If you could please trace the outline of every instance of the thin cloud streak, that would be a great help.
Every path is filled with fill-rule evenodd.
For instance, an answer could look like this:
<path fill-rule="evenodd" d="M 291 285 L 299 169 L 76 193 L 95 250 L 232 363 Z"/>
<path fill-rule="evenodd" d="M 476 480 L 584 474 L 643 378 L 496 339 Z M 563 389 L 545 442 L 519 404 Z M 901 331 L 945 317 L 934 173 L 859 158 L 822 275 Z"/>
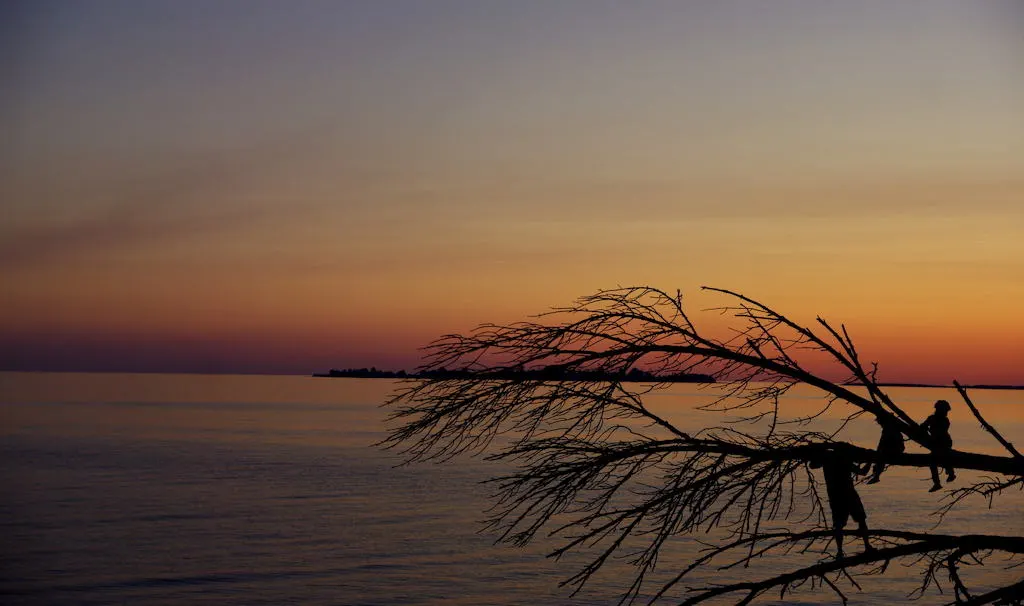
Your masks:
<path fill-rule="evenodd" d="M 116 252 L 127 253 L 138 246 L 158 246 L 180 240 L 221 235 L 259 224 L 282 220 L 299 215 L 310 203 L 290 198 L 285 203 L 273 197 L 275 180 L 303 174 L 323 149 L 314 141 L 288 140 L 220 153 L 195 154 L 179 165 L 155 170 L 140 168 L 113 176 L 103 175 L 76 191 L 63 190 L 57 193 L 64 205 L 72 205 L 71 197 L 83 208 L 71 218 L 9 226 L 0 232 L 0 267 L 10 269 L 58 263 L 85 255 Z M 7 190 L 5 197 L 18 200 L 19 192 Z"/>

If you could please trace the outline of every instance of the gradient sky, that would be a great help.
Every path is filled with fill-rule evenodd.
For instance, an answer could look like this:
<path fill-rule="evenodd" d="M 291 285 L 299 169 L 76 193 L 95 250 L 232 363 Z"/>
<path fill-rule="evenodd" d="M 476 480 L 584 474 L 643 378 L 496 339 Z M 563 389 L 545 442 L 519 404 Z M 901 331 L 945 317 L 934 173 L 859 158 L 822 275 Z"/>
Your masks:
<path fill-rule="evenodd" d="M 419 346 L 444 332 L 465 331 L 482 321 L 513 321 L 601 288 L 640 283 L 682 290 L 695 308 L 711 304 L 695 290 L 705 284 L 740 290 L 807 322 L 819 314 L 846 325 L 887 380 L 1024 383 L 1024 3 L 944 0 L 716 2 L 559 0 L 123 1 L 34 1 L 4 3 L 0 20 L 0 272 L 0 369 L 303 372 L 348 366 L 413 367 Z"/>

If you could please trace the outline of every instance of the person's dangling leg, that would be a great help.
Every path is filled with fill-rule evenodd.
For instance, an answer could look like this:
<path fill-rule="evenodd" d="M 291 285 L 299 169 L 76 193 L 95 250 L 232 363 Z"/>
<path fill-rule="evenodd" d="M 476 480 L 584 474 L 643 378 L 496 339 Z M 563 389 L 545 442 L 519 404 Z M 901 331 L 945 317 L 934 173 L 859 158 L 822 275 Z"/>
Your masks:
<path fill-rule="evenodd" d="M 835 504 L 832 509 L 833 531 L 833 535 L 836 545 L 837 554 L 835 558 L 840 559 L 844 557 L 843 542 L 843 530 L 846 524 L 849 515 L 842 505 Z"/>
<path fill-rule="evenodd" d="M 866 511 L 858 494 L 854 491 L 849 497 L 849 515 L 858 525 L 858 529 L 864 544 L 865 551 L 870 551 L 874 549 L 870 544 L 868 538 L 868 528 L 866 522 Z"/>
<path fill-rule="evenodd" d="M 868 538 L 869 530 L 866 524 L 866 520 L 858 521 L 858 528 L 862 537 L 864 545 L 865 551 L 872 551 L 875 549 L 869 542 Z"/>

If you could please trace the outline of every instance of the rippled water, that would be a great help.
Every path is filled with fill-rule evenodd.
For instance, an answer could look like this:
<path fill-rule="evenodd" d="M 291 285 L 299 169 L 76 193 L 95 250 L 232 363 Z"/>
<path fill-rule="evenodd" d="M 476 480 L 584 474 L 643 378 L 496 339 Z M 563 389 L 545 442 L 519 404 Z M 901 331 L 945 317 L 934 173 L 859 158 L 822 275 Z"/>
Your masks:
<path fill-rule="evenodd" d="M 395 456 L 371 447 L 382 435 L 384 412 L 377 406 L 393 386 L 387 381 L 240 376 L 39 374 L 0 373 L 0 470 L 3 492 L 0 502 L 0 599 L 5 604 L 505 604 L 613 604 L 628 581 L 621 565 L 614 565 L 573 599 L 557 583 L 574 571 L 571 563 L 548 560 L 542 545 L 521 549 L 496 544 L 477 524 L 488 504 L 486 488 L 478 482 L 497 472 L 494 466 L 475 460 L 397 467 Z M 880 485 L 860 489 L 873 523 L 923 531 L 935 522 L 928 515 L 941 497 L 927 494 L 928 478 L 918 470 L 891 470 Z M 952 515 L 946 524 L 975 532 L 1024 534 L 1024 499 L 1012 494 L 995 508 Z M 1024 392 L 977 392 L 974 398 L 1010 438 L 1024 444 Z M 850 594 L 853 604 L 902 599 L 917 583 L 916 573 L 896 565 L 883 577 L 868 579 L 864 592 Z M 698 394 L 693 386 L 680 386 L 654 397 L 652 404 L 669 411 L 684 428 L 700 427 L 706 417 L 692 410 Z M 957 447 L 998 452 L 998 448 L 961 409 L 951 414 Z M 903 389 L 895 391 L 911 412 L 923 417 L 936 397 L 952 399 L 955 394 Z M 668 574 L 693 551 L 682 545 L 666 552 L 661 568 Z M 990 565 L 982 573 L 990 585 L 1022 576 Z M 869 446 L 877 439 L 873 423 L 854 425 L 853 436 Z M 831 599 L 829 594 L 802 592 L 795 597 L 812 602 Z M 948 602 L 951 597 L 931 594 L 922 603 Z M 718 574 L 719 581 L 743 571 Z"/>

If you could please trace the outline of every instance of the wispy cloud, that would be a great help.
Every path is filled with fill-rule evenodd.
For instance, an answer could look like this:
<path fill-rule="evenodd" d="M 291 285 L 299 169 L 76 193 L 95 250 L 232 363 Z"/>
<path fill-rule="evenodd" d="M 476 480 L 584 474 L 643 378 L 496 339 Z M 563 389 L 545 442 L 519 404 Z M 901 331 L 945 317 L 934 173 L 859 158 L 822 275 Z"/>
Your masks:
<path fill-rule="evenodd" d="M 57 263 L 83 255 L 104 251 L 128 251 L 139 246 L 164 243 L 186 237 L 222 234 L 260 222 L 275 220 L 296 212 L 295 204 L 284 204 L 263 193 L 280 177 L 302 172 L 304 163 L 313 157 L 313 146 L 271 144 L 233 153 L 195 154 L 171 166 L 129 169 L 116 175 L 104 175 L 78 191 L 63 191 L 56 207 L 76 210 L 48 221 L 11 221 L 0 233 L 0 267 L 8 268 Z"/>

